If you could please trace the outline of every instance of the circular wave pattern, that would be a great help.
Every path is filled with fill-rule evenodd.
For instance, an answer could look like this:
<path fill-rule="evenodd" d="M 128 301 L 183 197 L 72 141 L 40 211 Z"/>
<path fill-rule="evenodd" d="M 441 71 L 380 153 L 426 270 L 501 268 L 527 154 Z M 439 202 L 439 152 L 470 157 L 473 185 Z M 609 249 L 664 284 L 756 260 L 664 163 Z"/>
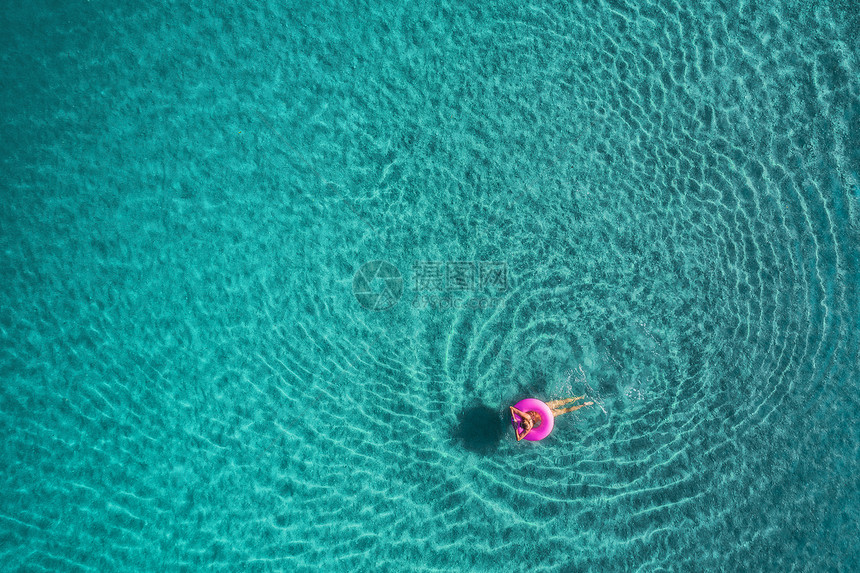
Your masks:
<path fill-rule="evenodd" d="M 846 3 L 730 8 L 715 2 L 694 11 L 674 4 L 600 3 L 338 9 L 171 11 L 170 27 L 161 6 L 41 21 L 62 40 L 55 53 L 24 43 L 2 65 L 33 68 L 37 82 L 9 73 L 3 131 L 24 135 L 4 161 L 13 187 L 3 207 L 2 419 L 5 441 L 2 504 L 3 562 L 20 569 L 118 570 L 206 568 L 222 570 L 500 570 L 526 551 L 538 571 L 699 569 L 850 570 L 856 567 L 857 482 L 858 261 L 858 60 L 852 40 L 859 18 Z M 417 261 L 506 261 L 509 278 L 502 306 L 417 309 L 413 277 L 405 276 L 403 299 L 382 312 L 368 312 L 352 294 L 361 263 L 381 260 L 403 271 Z M 507 406 L 528 395 L 550 400 L 583 393 L 596 405 L 558 418 L 553 436 L 539 444 L 516 444 L 503 419 Z M 359 290 L 377 309 L 379 294 L 367 276 Z M 10 12 L 8 29 L 25 29 L 32 16 Z M 46 92 L 43 85 L 69 86 L 63 97 Z M 113 49 L 96 43 L 106 29 Z"/>

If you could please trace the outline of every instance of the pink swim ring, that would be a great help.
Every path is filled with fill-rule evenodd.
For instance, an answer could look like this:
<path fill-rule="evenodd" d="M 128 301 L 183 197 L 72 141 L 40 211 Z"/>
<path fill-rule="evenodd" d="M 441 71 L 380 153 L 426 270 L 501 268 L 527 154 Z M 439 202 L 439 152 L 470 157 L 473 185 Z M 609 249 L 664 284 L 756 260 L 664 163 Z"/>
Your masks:
<path fill-rule="evenodd" d="M 540 424 L 533 427 L 522 439 L 533 441 L 538 441 L 548 436 L 551 432 L 554 426 L 554 416 L 549 406 L 542 401 L 532 398 L 527 398 L 517 403 L 514 408 L 523 412 L 534 412 L 540 415 L 541 420 Z M 516 435 L 518 431 L 521 427 L 522 418 L 512 411 L 512 422 Z"/>

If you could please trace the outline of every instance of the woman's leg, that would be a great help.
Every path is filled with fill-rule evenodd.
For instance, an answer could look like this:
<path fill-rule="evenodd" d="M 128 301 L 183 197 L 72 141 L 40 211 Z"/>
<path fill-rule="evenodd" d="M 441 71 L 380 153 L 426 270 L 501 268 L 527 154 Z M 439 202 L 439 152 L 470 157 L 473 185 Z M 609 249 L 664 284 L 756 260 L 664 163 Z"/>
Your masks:
<path fill-rule="evenodd" d="M 595 403 L 590 401 L 583 404 L 575 406 L 569 408 L 559 409 L 553 409 L 552 411 L 554 416 L 558 416 L 564 413 L 574 411 L 586 406 L 593 405 L 591 404 Z"/>
<path fill-rule="evenodd" d="M 585 395 L 577 397 L 550 401 L 545 403 L 552 409 L 553 409 L 563 405 L 567 403 L 583 399 Z"/>

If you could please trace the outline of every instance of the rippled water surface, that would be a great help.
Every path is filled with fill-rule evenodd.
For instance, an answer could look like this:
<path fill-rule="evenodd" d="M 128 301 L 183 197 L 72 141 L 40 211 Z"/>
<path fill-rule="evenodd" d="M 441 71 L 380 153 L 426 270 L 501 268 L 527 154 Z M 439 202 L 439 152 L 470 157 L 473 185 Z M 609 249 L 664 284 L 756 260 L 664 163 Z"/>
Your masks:
<path fill-rule="evenodd" d="M 94 1 L 83 3 L 23 3 L 3 11 L 0 91 L 3 200 L 0 204 L 0 422 L 4 434 L 0 472 L 0 562 L 5 570 L 446 571 L 649 571 L 680 570 L 857 571 L 860 567 L 859 419 L 860 243 L 860 13 L 855 2 L 708 3 L 692 8 L 673 2 L 463 3 L 183 3 Z M 540 443 L 517 443 L 504 417 L 508 406 L 529 395 L 546 401 L 581 394 L 596 404 L 558 418 L 552 435 Z"/>

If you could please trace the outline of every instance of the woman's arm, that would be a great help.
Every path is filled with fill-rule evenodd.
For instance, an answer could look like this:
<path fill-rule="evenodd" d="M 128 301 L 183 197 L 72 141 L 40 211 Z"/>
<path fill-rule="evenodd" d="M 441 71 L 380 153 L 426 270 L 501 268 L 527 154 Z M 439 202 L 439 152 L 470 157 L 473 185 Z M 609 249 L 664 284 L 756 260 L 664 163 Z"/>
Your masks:
<path fill-rule="evenodd" d="M 510 407 L 512 412 L 513 413 L 517 415 L 524 420 L 529 418 L 529 417 L 528 413 L 520 411 L 520 410 L 512 406 Z"/>

